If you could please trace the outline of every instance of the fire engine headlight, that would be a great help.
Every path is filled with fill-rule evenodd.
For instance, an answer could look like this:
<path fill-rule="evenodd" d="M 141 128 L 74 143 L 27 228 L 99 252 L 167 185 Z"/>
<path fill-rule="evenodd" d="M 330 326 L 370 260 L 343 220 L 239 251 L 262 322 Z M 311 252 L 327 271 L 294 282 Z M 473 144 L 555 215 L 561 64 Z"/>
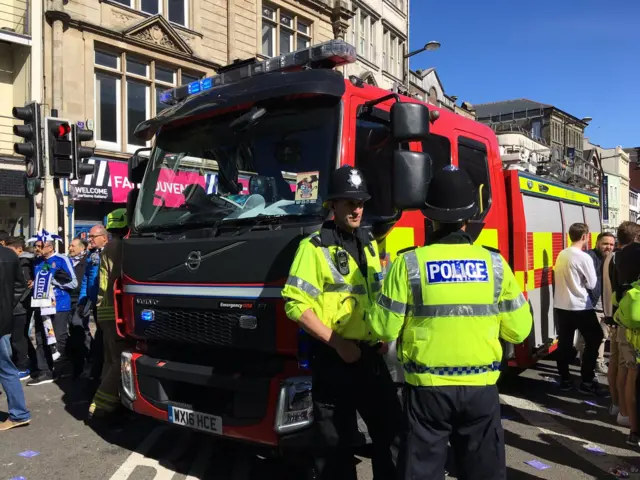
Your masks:
<path fill-rule="evenodd" d="M 296 431 L 308 427 L 313 421 L 312 392 L 312 384 L 310 375 L 302 377 L 295 377 L 289 378 L 283 381 L 279 395 L 276 413 L 275 428 L 276 432 L 280 434 Z"/>
<path fill-rule="evenodd" d="M 132 354 L 128 351 L 124 351 L 121 355 L 121 379 L 123 392 L 129 400 L 134 401 L 136 398 L 135 387 L 135 383 L 133 370 L 132 363 Z"/>

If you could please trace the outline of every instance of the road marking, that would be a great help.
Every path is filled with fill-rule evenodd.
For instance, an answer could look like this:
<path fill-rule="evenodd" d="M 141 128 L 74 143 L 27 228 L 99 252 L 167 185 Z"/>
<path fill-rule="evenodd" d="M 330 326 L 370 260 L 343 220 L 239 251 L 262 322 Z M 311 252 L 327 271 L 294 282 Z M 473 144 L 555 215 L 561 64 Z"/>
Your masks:
<path fill-rule="evenodd" d="M 579 437 L 575 433 L 565 426 L 558 422 L 541 407 L 534 403 L 528 400 L 508 395 L 502 394 L 499 396 L 506 404 L 517 410 L 520 415 L 530 424 L 535 427 L 543 433 L 550 436 L 558 443 L 575 453 L 583 459 L 610 475 L 608 469 L 615 468 L 621 468 L 629 472 L 631 468 L 630 464 L 624 460 L 609 453 L 605 455 L 595 455 L 589 452 L 584 446 L 591 445 L 599 446 L 594 442 L 590 442 Z M 631 477 L 635 477 L 632 473 Z"/>
<path fill-rule="evenodd" d="M 172 443 L 175 447 L 160 459 L 151 458 L 146 456 L 153 446 L 157 444 L 168 427 L 161 426 L 155 428 L 141 443 L 110 478 L 110 480 L 128 480 L 133 471 L 139 466 L 150 467 L 155 470 L 154 480 L 172 480 L 176 473 L 173 463 L 177 461 L 188 451 L 193 439 L 191 430 L 173 429 L 173 433 L 178 435 L 172 436 Z M 198 480 L 204 477 L 205 473 L 213 454 L 213 441 L 206 441 L 198 445 L 198 453 L 184 480 Z"/>
<path fill-rule="evenodd" d="M 127 459 L 112 476 L 109 480 L 127 480 L 130 476 L 137 466 L 145 466 L 153 468 L 157 471 L 153 480 L 172 480 L 174 473 L 162 465 L 156 460 L 151 458 L 147 458 L 146 455 L 164 432 L 167 427 L 157 427 L 147 436 L 135 451 Z"/>

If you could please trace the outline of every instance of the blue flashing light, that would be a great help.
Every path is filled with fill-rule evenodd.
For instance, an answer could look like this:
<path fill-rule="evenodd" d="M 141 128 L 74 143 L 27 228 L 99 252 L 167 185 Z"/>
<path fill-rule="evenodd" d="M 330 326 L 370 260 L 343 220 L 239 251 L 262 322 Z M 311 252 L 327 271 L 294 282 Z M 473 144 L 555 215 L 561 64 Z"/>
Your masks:
<path fill-rule="evenodd" d="M 173 90 L 167 90 L 160 95 L 160 102 L 167 105 L 172 104 L 173 96 Z"/>
<path fill-rule="evenodd" d="M 198 93 L 202 90 L 201 89 L 200 81 L 195 81 L 188 84 L 188 94 L 191 95 Z"/>
<path fill-rule="evenodd" d="M 143 310 L 141 313 L 141 320 L 144 321 L 149 322 L 154 320 L 154 311 L 152 310 Z"/>
<path fill-rule="evenodd" d="M 161 95 L 161 102 L 170 105 L 174 105 L 190 96 L 224 85 L 228 85 L 249 77 L 268 73 L 300 70 L 304 68 L 333 68 L 347 64 L 355 63 L 357 57 L 355 47 L 341 40 L 332 40 L 307 48 L 295 51 L 288 54 L 270 58 L 262 62 L 240 66 L 236 68 L 228 69 L 224 73 L 189 83 L 188 85 L 179 87 L 165 92 Z"/>

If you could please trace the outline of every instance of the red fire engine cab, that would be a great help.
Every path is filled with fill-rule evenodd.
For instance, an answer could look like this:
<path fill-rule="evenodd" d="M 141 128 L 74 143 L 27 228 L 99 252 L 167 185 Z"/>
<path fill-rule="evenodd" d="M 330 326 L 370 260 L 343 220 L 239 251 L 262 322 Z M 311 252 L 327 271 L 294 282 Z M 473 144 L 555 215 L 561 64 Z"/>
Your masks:
<path fill-rule="evenodd" d="M 117 321 L 120 334 L 130 338 L 136 347 L 122 354 L 122 403 L 131 410 L 158 420 L 277 449 L 305 445 L 312 420 L 311 399 L 312 387 L 306 362 L 304 337 L 285 315 L 281 291 L 299 241 L 318 229 L 327 216 L 322 206 L 331 172 L 340 165 L 354 165 L 362 171 L 372 196 L 365 209 L 365 219 L 380 244 L 383 263 L 392 262 L 400 249 L 423 244 L 431 226 L 420 211 L 432 171 L 452 163 L 466 170 L 479 189 L 480 210 L 468 230 L 480 243 L 499 249 L 513 267 L 533 307 L 537 324 L 524 344 L 505 350 L 505 360 L 514 366 L 527 366 L 554 346 L 555 333 L 550 315 L 551 270 L 557 253 L 566 242 L 566 228 L 579 218 L 599 230 L 597 197 L 521 172 L 503 170 L 497 139 L 490 128 L 446 110 L 366 84 L 356 77 L 345 78 L 337 69 L 356 60 L 355 48 L 341 41 L 332 41 L 260 62 L 244 62 L 225 69 L 219 74 L 164 93 L 162 101 L 172 106 L 136 127 L 137 136 L 154 142 L 147 157 L 138 152 L 129 161 L 129 181 L 138 187 L 130 193 L 127 206 L 131 230 L 123 245 L 123 275 L 116 289 Z M 401 369 L 390 356 L 389 366 L 401 381 Z M 180 193 L 162 187 L 167 183 L 182 185 Z"/>

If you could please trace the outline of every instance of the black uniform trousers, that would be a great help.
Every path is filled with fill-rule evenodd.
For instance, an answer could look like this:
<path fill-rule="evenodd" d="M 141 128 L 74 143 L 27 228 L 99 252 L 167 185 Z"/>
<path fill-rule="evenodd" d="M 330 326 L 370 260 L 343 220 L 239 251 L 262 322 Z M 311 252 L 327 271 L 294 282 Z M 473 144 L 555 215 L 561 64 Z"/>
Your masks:
<path fill-rule="evenodd" d="M 453 451 L 457 472 L 457 478 L 461 480 L 506 480 L 506 466 L 503 428 L 501 422 L 499 396 L 497 386 L 463 386 L 417 387 L 406 384 L 404 402 L 406 425 L 398 461 L 398 480 L 444 479 L 449 441 Z"/>
<path fill-rule="evenodd" d="M 353 446 L 357 432 L 357 411 L 365 422 L 372 441 L 372 467 L 374 480 L 395 479 L 397 454 L 402 423 L 402 411 L 396 388 L 383 357 L 373 348 L 364 344 L 359 345 L 363 354 L 358 362 L 346 364 L 333 349 L 314 340 L 310 345 L 313 393 L 314 430 L 313 435 L 315 472 L 319 480 L 357 480 Z"/>
<path fill-rule="evenodd" d="M 38 373 L 45 373 L 53 371 L 54 363 L 61 363 L 61 360 L 65 359 L 67 339 L 68 339 L 68 327 L 71 317 L 71 311 L 66 311 L 57 312 L 51 318 L 56 340 L 56 345 L 57 351 L 61 354 L 61 358 L 57 362 L 53 362 L 51 350 L 47 342 L 46 333 L 44 329 L 42 316 L 37 308 L 34 325 L 36 341 L 36 355 L 37 369 Z"/>

